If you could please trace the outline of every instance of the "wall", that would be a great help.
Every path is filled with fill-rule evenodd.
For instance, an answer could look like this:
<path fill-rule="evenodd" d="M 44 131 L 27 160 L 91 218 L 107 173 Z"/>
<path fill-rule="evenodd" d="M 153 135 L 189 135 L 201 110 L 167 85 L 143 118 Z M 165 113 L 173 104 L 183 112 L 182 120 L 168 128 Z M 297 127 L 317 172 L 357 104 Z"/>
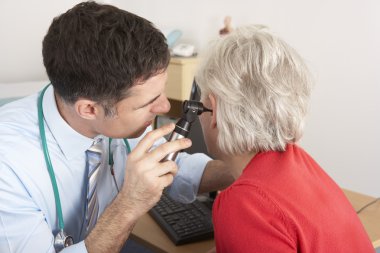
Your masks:
<path fill-rule="evenodd" d="M 285 1 L 277 0 L 258 1 L 236 0 L 199 0 L 187 1 L 165 0 L 156 1 L 144 0 L 113 0 L 113 4 L 149 19 L 161 29 L 178 28 L 183 31 L 182 42 L 192 43 L 202 52 L 208 41 L 217 35 L 218 31 L 223 25 L 223 17 L 230 14 L 234 26 L 252 23 L 265 24 L 289 43 L 305 58 L 314 75 L 316 83 L 312 99 L 311 109 L 304 137 L 301 144 L 342 187 L 380 197 L 380 151 L 378 147 L 380 142 L 380 76 L 378 72 L 380 65 L 380 2 L 376 0 L 356 1 L 352 0 L 316 1 L 292 0 Z"/>
<path fill-rule="evenodd" d="M 376 71 L 380 63 L 380 2 L 376 0 L 356 0 L 314 1 L 291 0 L 285 1 L 276 0 L 258 1 L 236 0 L 232 1 L 222 0 L 200 0 L 186 1 L 164 0 L 157 1 L 145 0 L 107 0 L 112 4 L 145 17 L 161 28 L 180 28 L 183 32 L 182 42 L 193 43 L 201 52 L 210 39 L 216 36 L 223 23 L 224 16 L 231 15 L 234 26 L 251 23 L 265 24 L 291 44 L 305 58 L 315 77 L 316 81 L 306 132 L 302 144 L 332 177 L 343 187 L 375 196 L 380 196 L 379 180 L 380 176 L 380 161 L 379 157 L 380 127 L 380 76 Z M 73 0 L 59 1 L 38 0 L 22 2 L 22 9 L 20 1 L 2 0 L 0 6 L 0 83 L 46 79 L 41 56 L 41 42 L 50 24 L 52 18 L 78 2 Z"/>
<path fill-rule="evenodd" d="M 72 0 L 58 1 L 41 0 L 33 1 L 23 1 L 1 0 L 0 5 L 0 83 L 4 83 L 35 80 L 46 80 L 47 78 L 42 61 L 42 40 L 47 31 L 52 19 L 63 11 L 66 10 L 75 3 L 80 2 Z"/>

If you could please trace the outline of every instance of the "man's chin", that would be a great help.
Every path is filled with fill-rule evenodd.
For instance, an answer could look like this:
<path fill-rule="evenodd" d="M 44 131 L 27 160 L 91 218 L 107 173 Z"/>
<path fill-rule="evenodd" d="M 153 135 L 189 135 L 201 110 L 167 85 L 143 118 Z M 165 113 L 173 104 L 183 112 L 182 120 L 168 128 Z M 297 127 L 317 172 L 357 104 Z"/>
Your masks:
<path fill-rule="evenodd" d="M 139 130 L 138 130 L 135 132 L 129 135 L 127 138 L 137 138 L 139 137 L 146 131 L 147 127 L 146 127 L 144 128 L 143 128 Z"/>

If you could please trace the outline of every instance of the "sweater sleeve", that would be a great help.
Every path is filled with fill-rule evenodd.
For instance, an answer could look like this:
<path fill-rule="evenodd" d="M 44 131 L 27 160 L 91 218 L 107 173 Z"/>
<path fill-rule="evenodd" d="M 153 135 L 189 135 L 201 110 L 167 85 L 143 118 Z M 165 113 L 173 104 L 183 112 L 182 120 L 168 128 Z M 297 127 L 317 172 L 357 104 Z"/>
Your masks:
<path fill-rule="evenodd" d="M 219 195 L 214 204 L 213 211 L 213 219 L 215 230 L 215 234 L 216 248 L 218 253 L 231 252 L 246 252 L 265 253 L 269 252 L 274 253 L 292 253 L 297 252 L 297 246 L 294 239 L 292 238 L 291 227 L 285 215 L 271 199 L 258 187 L 246 184 L 234 185 L 227 189 Z"/>

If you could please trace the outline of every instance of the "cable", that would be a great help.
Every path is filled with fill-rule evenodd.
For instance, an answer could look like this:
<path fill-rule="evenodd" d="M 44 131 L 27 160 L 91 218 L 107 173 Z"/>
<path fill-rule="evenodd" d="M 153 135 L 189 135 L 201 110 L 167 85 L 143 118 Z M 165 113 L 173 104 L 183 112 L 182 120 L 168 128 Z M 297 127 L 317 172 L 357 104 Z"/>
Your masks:
<path fill-rule="evenodd" d="M 362 211 L 369 206 L 374 204 L 375 203 L 380 200 L 380 198 L 377 198 L 367 204 L 365 205 L 357 211 L 355 212 L 358 214 Z"/>

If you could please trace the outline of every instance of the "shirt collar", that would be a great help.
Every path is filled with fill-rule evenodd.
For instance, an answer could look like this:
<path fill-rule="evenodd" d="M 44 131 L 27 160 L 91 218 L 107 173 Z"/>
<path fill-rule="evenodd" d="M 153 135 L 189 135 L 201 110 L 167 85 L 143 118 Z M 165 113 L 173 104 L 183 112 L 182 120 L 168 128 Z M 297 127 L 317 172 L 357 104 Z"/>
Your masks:
<path fill-rule="evenodd" d="M 49 86 L 46 91 L 43 98 L 43 106 L 44 118 L 49 130 L 50 130 L 58 145 L 67 159 L 72 159 L 79 155 L 84 155 L 86 150 L 91 146 L 94 140 L 82 135 L 76 131 L 63 119 L 58 110 L 55 98 L 53 86 Z"/>

